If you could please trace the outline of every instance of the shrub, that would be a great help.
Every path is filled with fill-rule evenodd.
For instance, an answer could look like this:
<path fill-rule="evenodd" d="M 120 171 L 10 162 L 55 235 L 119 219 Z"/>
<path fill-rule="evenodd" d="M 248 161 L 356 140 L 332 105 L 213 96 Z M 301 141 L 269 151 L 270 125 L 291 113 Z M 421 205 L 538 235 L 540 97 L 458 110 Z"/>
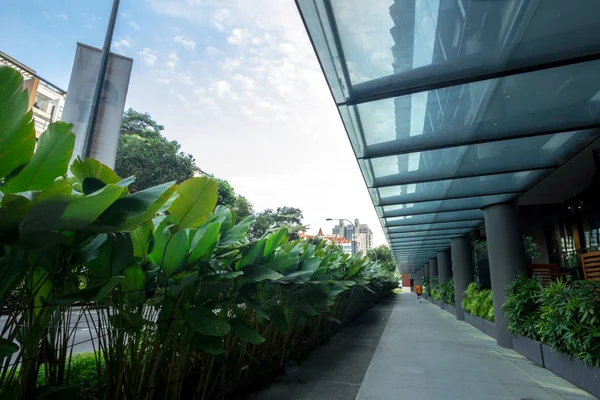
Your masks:
<path fill-rule="evenodd" d="M 517 279 L 507 286 L 506 291 L 506 300 L 502 308 L 505 316 L 508 321 L 508 330 L 511 334 L 525 336 L 539 341 L 539 335 L 535 325 L 539 322 L 540 316 L 539 297 L 542 290 L 542 286 L 539 279 L 531 278 L 526 277 L 524 274 L 520 274 Z"/>
<path fill-rule="evenodd" d="M 441 296 L 440 291 L 439 291 L 436 289 L 432 289 L 431 292 L 431 297 L 434 299 L 439 301 L 441 298 Z"/>
<path fill-rule="evenodd" d="M 482 289 L 478 283 L 472 282 L 468 287 L 464 294 L 462 305 L 463 310 L 469 313 L 469 314 L 483 318 L 493 322 L 495 320 L 493 304 L 492 291 L 488 289 Z"/>
<path fill-rule="evenodd" d="M 453 306 L 455 306 L 455 296 L 454 285 L 454 281 L 452 278 L 447 280 L 441 285 L 440 291 L 440 295 L 441 299 L 444 303 L 449 304 Z"/>

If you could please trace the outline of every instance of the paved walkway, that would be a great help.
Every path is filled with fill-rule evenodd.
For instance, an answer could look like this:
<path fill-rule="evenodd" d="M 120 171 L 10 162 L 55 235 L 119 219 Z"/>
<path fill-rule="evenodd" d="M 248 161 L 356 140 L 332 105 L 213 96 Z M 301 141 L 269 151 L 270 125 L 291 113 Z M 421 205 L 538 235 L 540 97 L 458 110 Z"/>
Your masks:
<path fill-rule="evenodd" d="M 375 307 L 354 323 L 345 328 L 327 343 L 316 350 L 298 366 L 297 371 L 252 398 L 262 400 L 468 400 L 587 400 L 595 398 L 547 370 L 541 368 L 515 352 L 498 347 L 494 340 L 468 324 L 457 321 L 453 315 L 428 302 L 417 303 L 413 294 L 396 294 L 392 299 Z"/>

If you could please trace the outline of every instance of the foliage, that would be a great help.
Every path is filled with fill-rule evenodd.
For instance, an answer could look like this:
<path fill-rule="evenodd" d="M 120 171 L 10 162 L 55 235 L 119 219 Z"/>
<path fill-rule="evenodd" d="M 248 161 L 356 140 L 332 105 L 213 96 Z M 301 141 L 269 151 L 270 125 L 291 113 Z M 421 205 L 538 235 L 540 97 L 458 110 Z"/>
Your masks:
<path fill-rule="evenodd" d="M 169 182 L 137 192 L 128 189 L 135 181 L 133 177 L 122 179 L 98 161 L 77 159 L 70 167 L 73 177 L 65 178 L 75 138 L 68 123 L 51 124 L 34 152 L 35 136 L 20 75 L 11 69 L 0 67 L 0 172 L 0 308 L 8 311 L 0 335 L 0 399 L 37 398 L 45 391 L 69 400 L 79 391 L 80 381 L 90 379 L 89 356 L 74 356 L 71 350 L 76 328 L 85 323 L 95 336 L 95 366 L 90 393 L 80 393 L 94 399 L 124 399 L 227 398 L 235 390 L 255 382 L 266 370 L 278 370 L 290 357 L 322 340 L 370 303 L 390 293 L 398 284 L 366 258 L 356 255 L 351 257 L 328 247 L 291 239 L 286 228 L 273 229 L 252 241 L 247 236 L 253 217 L 239 220 L 229 208 L 217 206 L 218 184 L 208 177 L 189 178 L 180 184 Z M 281 214 L 290 220 L 289 209 L 281 209 Z M 152 131 L 144 139 L 153 140 Z"/>
<path fill-rule="evenodd" d="M 523 236 L 523 242 L 527 259 L 529 260 L 533 260 L 539 257 L 540 255 L 539 250 L 539 246 L 535 243 L 534 242 L 532 237 L 528 236 Z"/>
<path fill-rule="evenodd" d="M 124 113 L 115 166 L 115 172 L 120 176 L 136 176 L 136 180 L 129 185 L 129 191 L 134 192 L 143 190 L 155 185 L 170 181 L 181 182 L 194 176 L 197 168 L 193 157 L 180 151 L 180 144 L 176 141 L 169 141 L 162 134 L 164 127 L 156 123 L 148 113 L 140 113 L 130 108 Z"/>
<path fill-rule="evenodd" d="M 472 282 L 464 293 L 464 297 L 462 303 L 462 309 L 472 315 L 486 319 L 490 321 L 495 321 L 494 310 L 493 304 L 492 291 L 488 289 L 482 289 L 478 283 Z"/>
<path fill-rule="evenodd" d="M 232 210 L 236 213 L 237 218 L 241 220 L 255 213 L 252 205 L 249 200 L 245 197 L 241 195 L 237 195 L 233 205 Z"/>
<path fill-rule="evenodd" d="M 539 341 L 539 336 L 536 327 L 540 317 L 539 297 L 542 289 L 541 283 L 539 279 L 526 277 L 524 274 L 520 274 L 506 289 L 506 300 L 502 307 L 504 314 L 508 321 L 508 330 L 511 334 L 525 336 Z"/>
<path fill-rule="evenodd" d="M 435 278 L 429 278 L 428 281 L 427 289 L 427 294 L 432 296 L 433 294 L 432 295 L 434 289 L 438 291 L 439 291 L 439 281 L 437 277 Z"/>
<path fill-rule="evenodd" d="M 379 246 L 371 249 L 367 251 L 367 256 L 371 261 L 375 261 L 379 263 L 382 269 L 392 273 L 396 273 L 397 269 L 395 260 L 391 251 L 388 246 L 384 245 Z"/>
<path fill-rule="evenodd" d="M 302 222 L 303 217 L 301 209 L 296 208 L 283 206 L 285 207 L 278 207 L 275 212 L 271 209 L 267 209 L 255 215 L 255 219 L 249 231 L 249 237 L 254 240 L 259 238 L 271 231 L 281 228 L 285 228 L 288 230 L 291 239 L 298 239 L 298 232 L 305 231 L 306 229 Z"/>
<path fill-rule="evenodd" d="M 431 289 L 431 297 L 436 300 L 438 301 L 441 300 L 441 294 L 439 290 L 435 289 Z"/>
<path fill-rule="evenodd" d="M 451 279 L 448 279 L 441 285 L 440 290 L 440 297 L 443 302 L 450 305 L 455 306 L 455 299 L 454 282 L 453 278 L 449 278 Z"/>
<path fill-rule="evenodd" d="M 600 303 L 597 298 L 600 291 L 600 283 L 593 281 L 577 281 L 569 282 L 557 281 L 550 283 L 548 287 L 542 287 L 537 279 L 520 276 L 507 287 L 507 301 L 503 307 L 509 323 L 509 328 L 511 333 L 528 337 L 550 345 L 553 349 L 578 358 L 585 363 L 600 367 L 600 322 L 598 318 L 600 311 Z"/>
<path fill-rule="evenodd" d="M 431 294 L 431 284 L 430 286 L 431 281 L 429 277 L 423 277 L 422 280 L 422 284 L 424 291 L 424 295 L 430 296 Z"/>

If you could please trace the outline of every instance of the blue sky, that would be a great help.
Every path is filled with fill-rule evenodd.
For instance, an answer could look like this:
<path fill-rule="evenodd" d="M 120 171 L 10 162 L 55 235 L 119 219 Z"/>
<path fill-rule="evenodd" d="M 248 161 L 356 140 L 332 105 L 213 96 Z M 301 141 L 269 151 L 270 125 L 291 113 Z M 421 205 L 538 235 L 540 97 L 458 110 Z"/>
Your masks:
<path fill-rule="evenodd" d="M 376 245 L 386 242 L 344 130 L 293 0 L 122 0 L 114 40 L 113 51 L 135 59 L 127 105 L 150 114 L 165 127 L 165 136 L 180 142 L 184 151 L 193 154 L 200 168 L 230 181 L 239 193 L 249 198 L 257 210 L 285 205 L 301 208 L 313 233 L 321 227 L 330 232 L 331 224 L 324 221 L 328 217 L 357 218 L 369 224 L 374 231 Z M 102 46 L 111 0 L 3 0 L 0 22 L 0 49 L 36 70 L 42 76 L 66 90 L 77 41 L 98 47 Z"/>

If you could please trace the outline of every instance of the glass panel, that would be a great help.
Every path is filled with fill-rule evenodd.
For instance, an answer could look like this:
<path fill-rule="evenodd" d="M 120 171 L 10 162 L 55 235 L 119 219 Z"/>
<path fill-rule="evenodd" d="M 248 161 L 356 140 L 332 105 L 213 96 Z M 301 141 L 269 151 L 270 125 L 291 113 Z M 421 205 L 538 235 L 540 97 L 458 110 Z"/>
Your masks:
<path fill-rule="evenodd" d="M 462 211 L 432 214 L 424 214 L 412 216 L 405 216 L 386 218 L 386 226 L 415 225 L 425 223 L 442 222 L 455 221 L 470 220 L 483 219 L 483 211 L 479 210 L 468 210 Z"/>
<path fill-rule="evenodd" d="M 550 172 L 548 171 L 530 171 L 524 172 L 502 174 L 469 178 L 462 178 L 416 184 L 400 185 L 374 189 L 381 200 L 380 205 L 415 202 L 436 199 L 467 197 L 471 197 L 495 193 L 499 193 L 523 191 L 527 189 Z"/>
<path fill-rule="evenodd" d="M 424 213 L 440 212 L 455 211 L 473 209 L 480 209 L 488 205 L 507 201 L 515 196 L 509 194 L 507 195 L 497 195 L 448 200 L 416 203 L 410 203 L 386 206 L 382 206 L 385 217 L 413 215 Z"/>
<path fill-rule="evenodd" d="M 393 233 L 389 235 L 390 240 L 397 239 L 406 239 L 426 237 L 459 237 L 469 232 L 470 229 L 466 229 L 444 230 L 440 230 L 420 232 L 397 233 Z"/>
<path fill-rule="evenodd" d="M 597 131 L 578 131 L 571 132 L 472 145 L 447 148 L 424 152 L 377 158 L 371 160 L 374 177 L 374 186 L 401 184 L 431 180 L 441 180 L 459 176 L 499 173 L 516 169 L 526 170 L 556 166 L 597 136 Z"/>
<path fill-rule="evenodd" d="M 338 30 L 351 79 L 354 84 L 389 75 L 396 74 L 391 79 L 406 80 L 408 76 L 418 75 L 420 69 L 430 76 L 442 75 L 446 76 L 476 67 L 479 73 L 506 68 L 511 68 L 588 53 L 599 46 L 600 30 L 596 16 L 600 14 L 600 3 L 593 0 L 577 0 L 576 8 L 563 0 L 546 0 L 538 2 L 519 2 L 511 0 L 478 1 L 462 0 L 383 0 L 368 2 L 361 0 L 331 0 Z M 577 43 L 577 52 L 573 55 L 573 43 Z"/>
<path fill-rule="evenodd" d="M 479 226 L 483 223 L 480 221 L 462 221 L 460 222 L 448 222 L 440 223 L 424 224 L 404 226 L 396 226 L 388 228 L 388 232 L 390 233 L 425 231 L 440 229 L 474 228 Z"/>
<path fill-rule="evenodd" d="M 401 245 L 424 244 L 442 244 L 446 245 L 450 244 L 450 238 L 437 238 L 430 238 L 408 239 L 405 238 L 401 239 L 390 239 L 390 243 L 394 245 Z"/>

